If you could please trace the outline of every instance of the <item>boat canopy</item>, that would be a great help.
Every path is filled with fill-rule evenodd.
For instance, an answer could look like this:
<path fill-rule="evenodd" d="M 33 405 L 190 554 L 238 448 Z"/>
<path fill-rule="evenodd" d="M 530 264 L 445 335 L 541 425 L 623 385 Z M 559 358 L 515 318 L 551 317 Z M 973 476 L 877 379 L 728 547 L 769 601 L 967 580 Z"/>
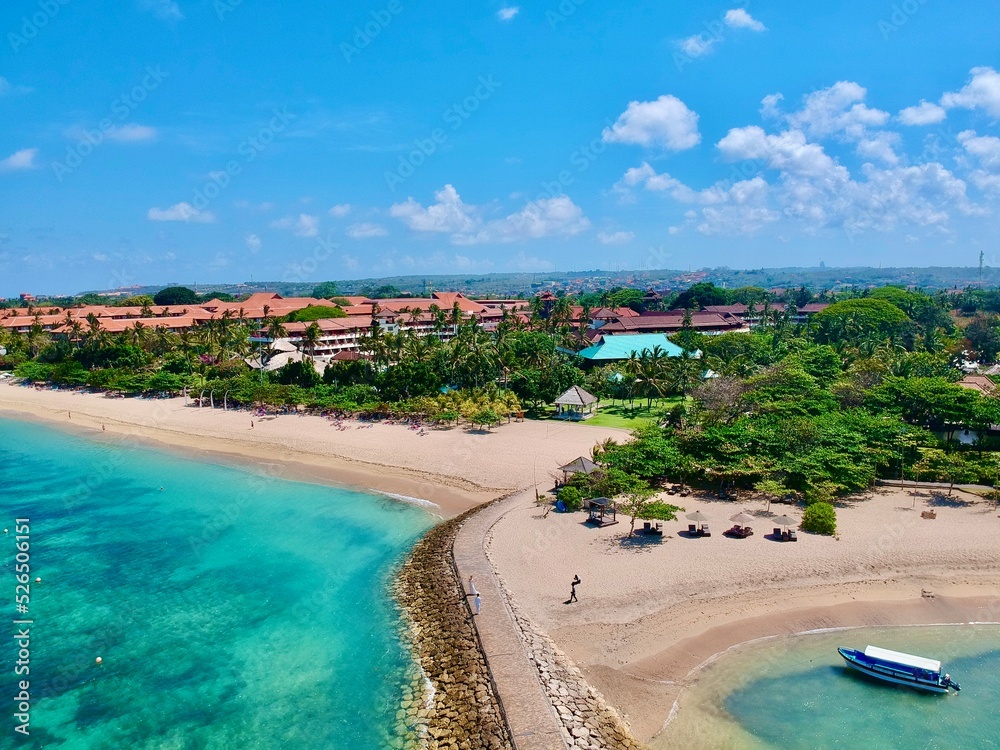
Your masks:
<path fill-rule="evenodd" d="M 865 651 L 865 656 L 872 658 L 896 663 L 936 673 L 940 673 L 941 669 L 941 662 L 939 661 L 868 645 Z"/>

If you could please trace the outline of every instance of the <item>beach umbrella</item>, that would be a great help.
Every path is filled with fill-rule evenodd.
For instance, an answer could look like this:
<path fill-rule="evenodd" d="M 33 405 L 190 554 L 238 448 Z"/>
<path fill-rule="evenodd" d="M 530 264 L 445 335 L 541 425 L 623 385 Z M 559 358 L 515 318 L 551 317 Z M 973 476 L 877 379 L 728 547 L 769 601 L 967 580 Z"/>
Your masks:
<path fill-rule="evenodd" d="M 786 527 L 793 526 L 798 524 L 798 520 L 791 517 L 787 515 L 783 515 L 774 519 L 774 523 L 780 526 Z"/>
<path fill-rule="evenodd" d="M 686 518 L 697 523 L 704 523 L 708 522 L 708 518 L 705 514 L 700 511 L 696 511 L 686 515 Z"/>
<path fill-rule="evenodd" d="M 737 514 L 730 518 L 730 520 L 741 526 L 746 525 L 754 521 L 755 518 L 744 512 L 740 512 L 742 513 Z"/>

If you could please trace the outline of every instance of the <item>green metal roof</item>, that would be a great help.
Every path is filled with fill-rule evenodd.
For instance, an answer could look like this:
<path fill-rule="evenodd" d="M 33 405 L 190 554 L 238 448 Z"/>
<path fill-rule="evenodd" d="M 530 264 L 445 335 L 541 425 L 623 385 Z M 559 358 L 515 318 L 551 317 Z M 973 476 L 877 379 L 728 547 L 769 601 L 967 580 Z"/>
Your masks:
<path fill-rule="evenodd" d="M 682 348 L 669 341 L 665 333 L 641 334 L 609 335 L 604 337 L 601 343 L 587 348 L 577 353 L 584 359 L 595 361 L 604 361 L 628 359 L 633 352 L 639 357 L 644 349 L 652 351 L 657 345 L 663 349 L 667 356 L 678 357 L 683 354 Z"/>

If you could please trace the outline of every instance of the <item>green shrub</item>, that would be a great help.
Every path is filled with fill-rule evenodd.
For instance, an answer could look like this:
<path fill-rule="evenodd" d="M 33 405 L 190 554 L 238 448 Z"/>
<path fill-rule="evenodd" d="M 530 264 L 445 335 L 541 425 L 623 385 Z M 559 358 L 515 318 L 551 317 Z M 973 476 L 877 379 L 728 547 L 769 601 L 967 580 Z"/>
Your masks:
<path fill-rule="evenodd" d="M 568 511 L 576 511 L 581 508 L 583 499 L 581 493 L 577 488 L 570 486 L 564 486 L 558 492 L 558 499 L 563 502 Z"/>
<path fill-rule="evenodd" d="M 817 502 L 808 506 L 804 511 L 801 525 L 804 530 L 827 535 L 834 535 L 836 531 L 836 510 L 831 504 L 824 502 Z"/>

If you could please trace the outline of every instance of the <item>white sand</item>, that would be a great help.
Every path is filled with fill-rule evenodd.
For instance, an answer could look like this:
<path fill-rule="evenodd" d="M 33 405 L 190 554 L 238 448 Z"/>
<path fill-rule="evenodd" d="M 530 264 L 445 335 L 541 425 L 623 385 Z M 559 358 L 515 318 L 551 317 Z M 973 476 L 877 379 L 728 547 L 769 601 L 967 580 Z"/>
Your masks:
<path fill-rule="evenodd" d="M 666 522 L 663 542 L 622 548 L 621 538 L 628 530 L 628 520 L 602 530 L 586 527 L 584 514 L 544 513 L 528 494 L 493 527 L 488 545 L 494 566 L 524 614 L 549 634 L 614 706 L 627 716 L 637 737 L 648 740 L 661 729 L 682 686 L 699 664 L 734 644 L 760 637 L 837 626 L 979 621 L 1000 622 L 1000 521 L 992 502 L 957 493 L 955 499 L 969 504 L 937 506 L 936 520 L 921 519 L 920 512 L 928 507 L 929 494 L 916 497 L 896 491 L 838 508 L 838 539 L 799 532 L 798 543 L 779 543 L 764 537 L 774 528 L 765 516 L 753 524 L 755 536 L 742 540 L 722 537 L 731 516 L 743 509 L 764 515 L 764 501 L 732 502 L 692 498 L 673 498 L 689 512 L 701 509 L 711 520 L 713 537 L 693 539 L 677 536 L 689 521 Z M 573 575 L 582 577 L 578 603 L 565 605 Z M 771 513 L 802 517 L 799 508 L 774 504 Z"/>
<path fill-rule="evenodd" d="M 0 409 L 54 421 L 66 427 L 95 431 L 110 440 L 125 434 L 131 439 L 150 440 L 199 453 L 210 452 L 266 466 L 291 477 L 338 482 L 437 502 L 443 515 L 450 516 L 505 493 L 549 482 L 556 476 L 555 468 L 589 452 L 594 444 L 607 438 L 627 439 L 627 431 L 552 421 L 529 421 L 502 425 L 487 433 L 460 428 L 430 429 L 422 436 L 402 425 L 375 424 L 371 428 L 349 420 L 342 431 L 321 417 L 292 415 L 258 418 L 245 411 L 222 411 L 220 399 L 215 410 L 184 405 L 184 398 L 164 399 L 109 398 L 102 395 L 0 384 Z"/>

